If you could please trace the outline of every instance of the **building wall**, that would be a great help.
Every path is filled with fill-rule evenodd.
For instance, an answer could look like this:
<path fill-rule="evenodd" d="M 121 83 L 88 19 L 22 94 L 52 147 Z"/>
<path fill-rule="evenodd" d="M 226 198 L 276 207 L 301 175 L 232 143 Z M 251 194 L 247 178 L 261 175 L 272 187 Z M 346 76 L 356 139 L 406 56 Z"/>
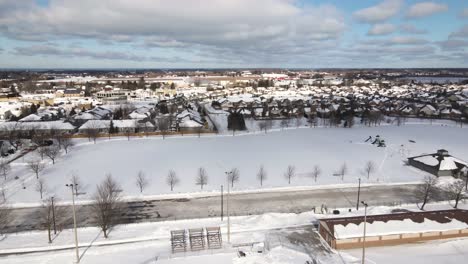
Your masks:
<path fill-rule="evenodd" d="M 407 234 L 388 235 L 382 236 L 378 236 L 366 237 L 365 247 L 369 247 L 388 246 L 425 241 L 452 238 L 464 237 L 468 237 L 468 229 L 463 229 L 461 230 L 453 230 L 438 232 L 411 233 Z M 349 239 L 343 239 L 334 241 L 334 243 L 328 243 L 332 248 L 339 249 L 346 249 L 361 248 L 363 245 L 362 238 L 351 238 Z"/>

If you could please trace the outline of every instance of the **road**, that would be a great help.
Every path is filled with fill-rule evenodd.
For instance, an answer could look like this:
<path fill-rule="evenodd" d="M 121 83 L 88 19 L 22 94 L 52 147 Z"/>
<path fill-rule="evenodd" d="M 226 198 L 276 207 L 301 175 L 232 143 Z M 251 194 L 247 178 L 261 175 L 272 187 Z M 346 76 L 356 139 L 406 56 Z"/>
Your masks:
<path fill-rule="evenodd" d="M 336 208 L 354 208 L 357 200 L 357 188 L 337 188 L 333 189 L 325 189 L 250 193 L 236 193 L 230 195 L 230 210 L 232 216 L 241 215 L 254 215 L 268 212 L 289 213 L 296 213 L 311 211 L 315 206 L 319 211 L 322 205 L 326 205 L 329 210 Z M 217 196 L 209 196 L 207 197 L 138 201 L 124 203 L 120 212 L 119 223 L 129 223 L 148 222 L 213 217 L 220 216 L 221 198 Z M 361 187 L 361 199 L 366 201 L 371 205 L 390 205 L 394 203 L 414 203 L 418 202 L 414 194 L 418 185 L 411 184 L 403 185 L 386 185 L 366 187 Z M 13 208 L 12 213 L 12 220 L 3 232 L 11 233 L 32 230 L 45 229 L 41 219 L 41 208 Z M 82 227 L 95 225 L 92 218 L 92 207 L 88 205 L 77 205 L 77 216 L 78 226 Z M 72 228 L 72 221 L 71 206 L 62 206 L 58 208 L 65 215 L 61 228 Z M 439 193 L 434 200 L 443 200 L 443 195 Z"/>

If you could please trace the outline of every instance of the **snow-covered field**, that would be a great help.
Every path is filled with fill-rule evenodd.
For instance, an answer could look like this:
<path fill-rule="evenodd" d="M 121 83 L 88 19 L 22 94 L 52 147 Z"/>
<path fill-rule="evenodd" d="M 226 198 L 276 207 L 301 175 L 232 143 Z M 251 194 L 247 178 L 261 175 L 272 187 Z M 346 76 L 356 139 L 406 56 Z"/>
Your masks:
<path fill-rule="evenodd" d="M 107 173 L 111 173 L 121 185 L 125 196 L 141 196 L 134 180 L 139 170 L 143 171 L 151 182 L 142 195 L 154 195 L 171 193 L 165 177 L 172 168 L 181 180 L 172 193 L 200 192 L 200 187 L 195 184 L 198 167 L 204 167 L 208 174 L 209 180 L 203 191 L 208 192 L 219 189 L 221 185 L 226 183 L 226 171 L 236 167 L 240 172 L 240 181 L 234 184 L 234 190 L 250 190 L 264 188 L 292 186 L 312 186 L 356 183 L 360 176 L 364 183 L 412 182 L 420 180 L 426 173 L 404 165 L 403 161 L 409 156 L 427 153 L 432 153 L 441 148 L 447 149 L 454 156 L 464 160 L 468 160 L 468 149 L 466 143 L 467 129 L 440 125 L 407 125 L 403 126 L 356 127 L 351 129 L 339 128 L 308 128 L 290 129 L 265 133 L 258 132 L 233 136 L 228 134 L 204 136 L 200 138 L 193 136 L 168 137 L 164 140 L 159 137 L 141 138 L 128 140 L 124 138 L 108 140 L 104 138 L 93 144 L 86 139 L 76 140 L 76 145 L 69 154 L 62 154 L 54 165 L 45 160 L 48 164 L 41 177 L 45 179 L 47 187 L 47 195 L 53 195 L 63 200 L 69 200 L 70 192 L 65 186 L 69 181 L 73 173 L 79 175 L 87 194 L 78 196 L 80 200 L 88 200 L 94 191 L 96 184 L 102 181 Z M 26 165 L 28 160 L 38 159 L 38 154 L 30 153 L 12 163 L 12 171 L 6 184 L 6 193 L 11 203 L 36 203 L 40 201 L 39 193 L 35 191 L 36 178 Z M 363 142 L 370 136 L 374 137 L 379 134 L 387 143 L 387 148 L 379 148 L 369 143 Z M 373 161 L 377 168 L 368 180 L 362 171 L 367 161 Z M 289 164 L 296 167 L 296 175 L 289 186 L 284 174 Z M 267 178 L 261 188 L 256 175 L 262 164 L 267 172 Z M 348 171 L 343 180 L 338 176 L 334 176 L 343 162 L 347 165 Z M 316 183 L 310 176 L 315 165 L 319 165 L 322 171 Z M 20 180 L 13 180 L 16 175 Z M 409 143 L 412 139 L 417 143 Z"/>

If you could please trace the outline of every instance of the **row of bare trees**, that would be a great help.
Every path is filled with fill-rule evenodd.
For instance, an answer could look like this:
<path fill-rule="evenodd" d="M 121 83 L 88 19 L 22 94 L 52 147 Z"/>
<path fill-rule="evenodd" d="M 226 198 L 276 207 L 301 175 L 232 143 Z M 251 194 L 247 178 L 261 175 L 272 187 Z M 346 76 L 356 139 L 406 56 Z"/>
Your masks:
<path fill-rule="evenodd" d="M 197 175 L 195 179 L 195 184 L 200 186 L 201 189 L 208 184 L 208 175 L 206 169 L 202 167 L 200 167 L 197 172 Z M 140 191 L 140 193 L 142 193 L 150 183 L 149 179 L 148 179 L 143 171 L 139 171 L 136 176 L 136 178 L 135 183 L 138 188 Z M 167 185 L 171 188 L 171 191 L 173 191 L 175 186 L 177 186 L 180 182 L 180 180 L 175 171 L 171 169 L 168 173 L 166 180 Z"/>
<path fill-rule="evenodd" d="M 457 179 L 451 183 L 444 186 L 438 189 L 438 178 L 433 176 L 426 176 L 422 184 L 418 187 L 416 191 L 415 196 L 420 203 L 420 209 L 423 210 L 427 203 L 434 199 L 439 195 L 443 195 L 447 200 L 451 200 L 455 201 L 454 208 L 458 207 L 460 201 L 467 198 L 466 193 L 468 191 L 466 187 L 467 180 L 465 177 L 465 181 L 462 179 Z"/>
<path fill-rule="evenodd" d="M 200 186 L 201 189 L 208 184 L 208 175 L 206 169 L 201 166 L 198 170 L 195 180 L 195 184 Z M 170 188 L 172 192 L 176 186 L 180 184 L 180 180 L 175 171 L 170 169 L 166 178 L 166 183 Z M 135 183 L 142 193 L 149 183 L 149 181 L 143 172 L 141 171 L 137 174 Z M 234 167 L 229 173 L 227 179 L 232 188 L 234 184 L 240 181 L 240 170 Z M 292 181 L 297 175 L 295 165 L 288 165 L 283 175 L 290 185 Z M 261 165 L 257 173 L 257 179 L 262 187 L 268 177 L 268 173 L 263 165 Z M 370 175 L 375 172 L 376 166 L 374 162 L 368 160 L 363 171 L 369 179 Z M 316 183 L 317 180 L 322 173 L 322 170 L 319 165 L 315 165 L 312 172 L 307 176 L 312 177 Z M 340 167 L 337 173 L 343 179 L 348 170 L 346 163 L 343 163 Z"/>

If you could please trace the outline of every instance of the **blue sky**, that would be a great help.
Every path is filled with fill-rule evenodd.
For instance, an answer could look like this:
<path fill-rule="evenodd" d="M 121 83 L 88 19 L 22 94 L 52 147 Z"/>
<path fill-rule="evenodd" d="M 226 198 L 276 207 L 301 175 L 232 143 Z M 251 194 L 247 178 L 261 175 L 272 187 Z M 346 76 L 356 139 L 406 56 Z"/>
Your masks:
<path fill-rule="evenodd" d="M 284 68 L 359 67 L 468 67 L 468 1 L 454 0 L 443 1 L 389 0 L 334 0 L 328 1 L 306 0 L 111 0 L 0 0 L 0 68 L 153 68 L 280 67 Z"/>

